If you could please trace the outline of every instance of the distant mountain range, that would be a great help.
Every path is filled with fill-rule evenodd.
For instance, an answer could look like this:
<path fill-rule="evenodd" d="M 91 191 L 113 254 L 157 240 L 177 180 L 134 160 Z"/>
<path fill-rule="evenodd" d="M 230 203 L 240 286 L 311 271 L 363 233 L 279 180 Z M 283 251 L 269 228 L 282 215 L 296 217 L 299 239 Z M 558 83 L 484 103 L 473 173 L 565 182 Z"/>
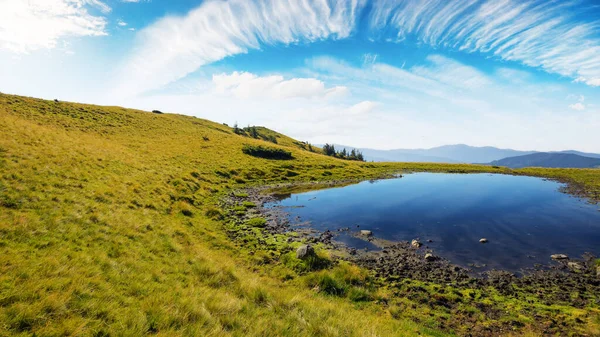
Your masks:
<path fill-rule="evenodd" d="M 541 154 L 545 152 L 531 151 L 522 151 L 510 149 L 502 149 L 494 147 L 475 147 L 462 144 L 448 145 L 426 149 L 406 149 L 380 150 L 365 148 L 358 148 L 363 154 L 366 160 L 380 162 L 384 161 L 395 162 L 427 162 L 450 163 L 489 163 L 506 158 L 524 156 L 532 154 Z M 568 151 L 547 152 L 551 154 L 569 154 L 584 157 L 600 159 L 600 154 L 579 152 L 574 150 L 566 150 Z M 341 150 L 345 148 L 347 151 L 355 148 L 347 145 L 334 144 L 337 150 Z M 563 157 L 564 160 L 559 162 L 564 164 L 570 158 L 574 160 L 577 157 Z M 577 163 L 583 162 L 578 160 Z"/>
<path fill-rule="evenodd" d="M 534 153 L 526 155 L 504 158 L 504 159 L 493 161 L 489 164 L 500 166 L 504 166 L 512 168 L 535 167 L 574 168 L 593 168 L 600 167 L 600 158 L 592 158 L 570 153 Z"/>

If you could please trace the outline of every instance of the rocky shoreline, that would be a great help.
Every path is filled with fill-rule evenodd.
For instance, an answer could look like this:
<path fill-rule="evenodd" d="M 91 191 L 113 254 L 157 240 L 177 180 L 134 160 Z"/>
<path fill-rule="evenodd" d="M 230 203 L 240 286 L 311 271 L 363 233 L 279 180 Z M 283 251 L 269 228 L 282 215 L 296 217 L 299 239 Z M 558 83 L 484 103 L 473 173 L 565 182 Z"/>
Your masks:
<path fill-rule="evenodd" d="M 344 186 L 358 181 L 332 181 L 325 183 L 296 183 L 265 187 L 253 187 L 232 193 L 224 199 L 224 208 L 231 210 L 244 204 L 253 205 L 244 212 L 228 212 L 234 223 L 243 226 L 256 217 L 261 219 L 261 228 L 267 233 L 273 235 L 286 235 L 288 243 L 302 243 L 300 255 L 312 252 L 315 245 L 322 245 L 330 251 L 333 260 L 345 260 L 371 271 L 374 282 L 389 289 L 400 298 L 414 299 L 423 305 L 461 314 L 455 321 L 446 321 L 447 328 L 454 329 L 467 326 L 479 336 L 493 336 L 518 328 L 521 322 L 500 320 L 507 314 L 499 306 L 488 304 L 477 296 L 493 298 L 491 290 L 503 296 L 532 304 L 528 309 L 521 309 L 523 313 L 540 319 L 534 323 L 536 329 L 545 333 L 561 335 L 579 323 L 578 319 L 566 323 L 547 313 L 541 314 L 534 308 L 536 303 L 550 306 L 561 305 L 577 308 L 600 308 L 600 266 L 592 255 L 588 254 L 578 259 L 562 256 L 553 256 L 552 262 L 546 265 L 539 265 L 518 275 L 502 270 L 479 271 L 475 268 L 467 268 L 459 266 L 440 256 L 428 247 L 429 242 L 407 241 L 394 242 L 378 238 L 376 233 L 356 227 L 322 232 L 314 229 L 309 222 L 302 222 L 300 218 L 291 219 L 285 208 L 275 203 L 294 193 L 310 190 Z M 339 235 L 350 235 L 367 241 L 378 249 L 355 249 L 335 240 Z M 463 312 L 465 303 L 469 303 L 488 318 L 496 322 L 484 328 L 480 326 L 479 321 Z M 423 288 L 419 284 L 450 289 L 453 294 L 468 293 L 474 298 L 460 298 L 455 301 L 449 300 L 445 294 Z M 476 292 L 484 295 L 472 295 Z"/>
<path fill-rule="evenodd" d="M 292 230 L 296 235 L 287 240 L 311 244 L 322 244 L 336 252 L 337 258 L 348 260 L 373 271 L 374 275 L 384 282 L 390 284 L 406 279 L 449 285 L 461 288 L 479 288 L 493 287 L 507 295 L 515 294 L 515 289 L 528 290 L 540 296 L 547 304 L 560 303 L 581 307 L 591 303 L 600 304 L 600 299 L 594 294 L 600 294 L 600 268 L 596 264 L 595 257 L 588 254 L 579 259 L 574 259 L 564 256 L 556 258 L 553 263 L 526 270 L 520 275 L 500 270 L 480 272 L 453 264 L 446 259 L 437 255 L 424 244 L 406 241 L 396 242 L 383 240 L 370 233 L 363 233 L 358 229 L 345 228 L 339 231 L 349 232 L 354 236 L 370 242 L 380 249 L 376 250 L 353 249 L 335 240 L 342 233 L 329 231 L 320 232 L 312 228 L 308 222 L 302 222 L 298 219 L 290 219 L 284 208 L 276 206 L 265 207 L 266 204 L 272 204 L 286 197 L 289 193 L 283 195 L 276 193 L 277 190 L 294 188 L 309 189 L 319 189 L 347 185 L 356 181 L 333 181 L 325 183 L 283 184 L 275 186 L 250 188 L 243 190 L 243 197 L 239 197 L 233 192 L 225 200 L 226 205 L 233 206 L 247 201 L 257 205 L 243 215 L 238 215 L 238 221 L 242 222 L 254 217 L 266 218 L 265 230 L 272 234 L 283 234 Z M 574 292 L 581 296 L 572 296 Z"/>
<path fill-rule="evenodd" d="M 355 249 L 336 241 L 336 237 L 343 233 L 330 231 L 320 232 L 311 227 L 309 222 L 302 222 L 298 219 L 290 219 L 284 208 L 276 206 L 264 207 L 268 204 L 274 204 L 292 193 L 280 194 L 277 190 L 304 190 L 328 188 L 347 185 L 357 181 L 331 181 L 326 183 L 282 184 L 276 186 L 248 188 L 237 193 L 232 192 L 225 200 L 225 205 L 230 207 L 247 202 L 257 205 L 245 213 L 236 215 L 238 223 L 242 223 L 250 218 L 259 217 L 266 219 L 264 230 L 272 234 L 282 234 L 292 231 L 297 234 L 288 238 L 290 242 L 295 241 L 307 244 L 322 244 L 333 251 L 336 258 L 347 260 L 372 271 L 379 280 L 390 285 L 404 279 L 408 279 L 454 286 L 460 288 L 470 288 L 483 289 L 491 286 L 506 295 L 514 295 L 518 292 L 532 293 L 538 295 L 547 304 L 560 303 L 581 307 L 592 303 L 600 305 L 600 300 L 596 294 L 600 294 L 600 267 L 596 266 L 595 256 L 587 255 L 579 259 L 560 257 L 550 264 L 526 270 L 520 275 L 500 270 L 480 272 L 453 264 L 448 260 L 436 255 L 426 244 L 405 241 L 395 242 L 380 239 L 371 233 L 362 232 L 358 229 L 348 227 L 340 231 L 349 232 L 354 236 L 368 241 L 377 246 L 378 250 Z"/>

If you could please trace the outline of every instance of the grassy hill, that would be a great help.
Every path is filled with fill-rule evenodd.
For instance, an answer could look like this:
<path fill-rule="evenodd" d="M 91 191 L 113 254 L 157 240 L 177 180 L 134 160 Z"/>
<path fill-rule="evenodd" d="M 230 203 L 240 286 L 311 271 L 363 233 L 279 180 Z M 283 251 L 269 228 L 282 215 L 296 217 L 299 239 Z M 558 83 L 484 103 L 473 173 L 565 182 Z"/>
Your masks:
<path fill-rule="evenodd" d="M 369 178 L 403 170 L 534 174 L 567 180 L 592 197 L 600 191 L 597 172 L 559 170 L 521 171 L 473 165 L 380 164 L 343 161 L 306 150 L 301 143 L 267 129 L 259 131 L 277 137 L 277 144 L 235 134 L 230 127 L 194 117 L 44 100 L 0 94 L 0 335 L 62 336 L 67 335 L 103 336 L 157 334 L 164 336 L 390 336 L 445 335 L 430 309 L 422 307 L 399 309 L 386 304 L 394 297 L 384 289 L 373 291 L 375 300 L 366 302 L 326 295 L 309 286 L 310 275 L 297 272 L 280 261 L 281 251 L 287 249 L 285 238 L 271 237 L 276 248 L 255 256 L 227 236 L 219 203 L 222 197 L 243 186 L 298 181 Z M 340 261 L 318 275 L 332 277 L 358 287 L 370 287 L 369 274 L 364 270 Z M 244 145 L 260 145 L 292 152 L 292 160 L 267 160 L 242 153 Z M 578 309 L 565 309 L 574 319 L 587 313 Z M 319 254 L 327 259 L 328 252 L 321 250 Z"/>

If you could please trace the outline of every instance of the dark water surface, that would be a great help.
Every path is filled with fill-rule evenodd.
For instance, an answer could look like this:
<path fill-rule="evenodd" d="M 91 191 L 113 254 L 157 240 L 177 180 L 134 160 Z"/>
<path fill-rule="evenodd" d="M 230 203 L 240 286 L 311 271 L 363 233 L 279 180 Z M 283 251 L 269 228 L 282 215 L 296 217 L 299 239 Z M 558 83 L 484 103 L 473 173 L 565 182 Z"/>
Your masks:
<path fill-rule="evenodd" d="M 292 219 L 300 216 L 301 221 L 310 221 L 314 229 L 335 231 L 340 228 L 349 227 L 353 231 L 364 229 L 372 230 L 375 236 L 383 239 L 409 241 L 417 237 L 436 253 L 459 265 L 467 266 L 471 264 L 486 265 L 485 269 L 495 268 L 513 271 L 533 267 L 535 263 L 549 264 L 551 254 L 560 253 L 579 258 L 585 252 L 600 254 L 600 207 L 559 191 L 563 184 L 531 177 L 489 174 L 450 174 L 417 173 L 406 175 L 402 178 L 360 183 L 344 187 L 296 194 L 278 203 L 286 209 Z M 372 247 L 370 244 L 347 235 L 341 235 L 336 239 L 356 248 Z M 487 244 L 479 244 L 479 239 L 484 237 L 490 240 Z"/>

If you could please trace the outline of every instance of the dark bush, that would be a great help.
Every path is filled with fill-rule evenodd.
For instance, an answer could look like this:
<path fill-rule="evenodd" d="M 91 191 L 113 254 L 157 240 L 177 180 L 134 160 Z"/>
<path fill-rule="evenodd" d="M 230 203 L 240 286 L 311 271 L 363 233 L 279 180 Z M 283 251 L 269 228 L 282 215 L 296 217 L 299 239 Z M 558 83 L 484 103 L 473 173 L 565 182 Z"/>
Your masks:
<path fill-rule="evenodd" d="M 152 113 L 158 114 L 162 114 L 164 113 L 158 110 L 152 110 Z"/>
<path fill-rule="evenodd" d="M 253 156 L 267 159 L 271 159 L 286 160 L 293 159 L 292 153 L 289 151 L 281 149 L 273 148 L 262 146 L 245 145 L 241 151 L 246 154 Z"/>

